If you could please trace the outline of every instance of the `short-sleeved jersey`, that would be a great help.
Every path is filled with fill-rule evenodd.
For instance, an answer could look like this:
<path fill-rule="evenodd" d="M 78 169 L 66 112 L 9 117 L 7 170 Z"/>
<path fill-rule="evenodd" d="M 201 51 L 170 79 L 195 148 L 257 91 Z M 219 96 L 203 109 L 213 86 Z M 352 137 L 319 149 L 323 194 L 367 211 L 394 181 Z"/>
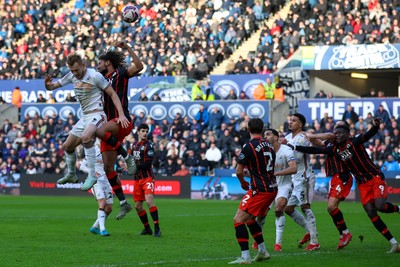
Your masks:
<path fill-rule="evenodd" d="M 285 145 L 281 145 L 278 151 L 276 151 L 275 170 L 275 172 L 277 172 L 287 168 L 289 165 L 287 164 L 291 161 L 296 161 L 293 150 L 289 148 L 289 147 Z M 277 183 L 279 189 L 279 187 L 292 184 L 291 179 L 291 175 L 285 175 L 281 176 L 276 176 Z"/>
<path fill-rule="evenodd" d="M 104 110 L 103 101 L 103 93 L 105 89 L 107 89 L 110 84 L 103 76 L 102 74 L 91 68 L 87 68 L 87 70 L 84 76 L 81 80 L 77 79 L 71 72 L 67 73 L 64 77 L 57 81 L 61 86 L 64 86 L 72 83 L 75 91 L 75 95 L 81 106 L 82 112 L 86 114 L 96 110 Z"/>
<path fill-rule="evenodd" d="M 154 147 L 152 143 L 147 140 L 146 141 L 140 142 L 136 142 L 132 144 L 132 152 L 131 152 L 135 160 L 136 165 L 137 167 L 137 171 L 135 175 L 135 180 L 139 180 L 143 179 L 150 178 L 154 179 L 154 174 L 152 169 L 152 165 L 154 154 Z"/>
<path fill-rule="evenodd" d="M 294 154 L 296 161 L 298 170 L 296 174 L 292 174 L 292 180 L 300 181 L 310 177 L 313 175 L 313 171 L 310 165 L 309 164 L 310 158 L 309 160 L 309 155 L 306 154 L 295 150 Z M 305 137 L 304 133 L 300 132 L 293 137 L 292 133 L 289 133 L 285 138 L 288 142 L 289 144 L 297 146 L 309 146 L 310 142 Z"/>
<path fill-rule="evenodd" d="M 112 73 L 106 76 L 106 79 L 110 81 L 114 90 L 117 94 L 121 102 L 125 117 L 130 121 L 130 114 L 128 106 L 129 99 L 128 98 L 128 86 L 129 78 L 127 73 L 127 69 L 124 67 L 119 67 Z M 109 95 L 105 94 L 104 97 L 104 106 L 105 104 L 104 110 L 107 116 L 108 120 L 110 120 L 119 117 L 118 111 Z"/>
<path fill-rule="evenodd" d="M 276 179 L 274 173 L 275 162 L 276 156 L 275 152 L 272 146 L 266 139 L 262 138 L 254 138 L 245 144 L 239 156 L 238 163 L 239 163 L 247 167 L 251 175 L 251 186 L 252 190 L 262 192 L 273 192 L 277 191 L 277 186 Z"/>
<path fill-rule="evenodd" d="M 373 126 L 367 133 L 358 135 L 357 137 L 353 137 L 349 138 L 347 142 L 343 145 L 335 144 L 332 146 L 322 148 L 310 147 L 296 147 L 296 150 L 314 154 L 327 154 L 335 157 L 343 163 L 354 176 L 358 183 L 364 183 L 368 181 L 373 179 L 374 177 L 379 176 L 384 180 L 384 175 L 379 169 L 373 162 L 369 156 L 364 146 L 364 142 L 368 141 L 372 137 L 376 134 L 378 130 L 378 126 Z"/>

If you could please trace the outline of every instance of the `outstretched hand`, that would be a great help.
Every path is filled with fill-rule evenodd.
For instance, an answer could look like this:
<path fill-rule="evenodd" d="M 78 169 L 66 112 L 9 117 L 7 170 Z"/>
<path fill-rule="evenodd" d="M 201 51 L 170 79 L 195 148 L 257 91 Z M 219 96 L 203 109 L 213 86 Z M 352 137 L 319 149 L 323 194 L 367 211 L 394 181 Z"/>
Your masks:
<path fill-rule="evenodd" d="M 382 123 L 382 119 L 379 117 L 375 117 L 373 120 L 373 124 L 374 126 L 378 126 Z"/>
<path fill-rule="evenodd" d="M 285 137 L 280 137 L 278 140 L 280 144 L 287 144 L 288 143 L 287 139 L 283 138 Z"/>
<path fill-rule="evenodd" d="M 116 41 L 114 45 L 115 47 L 126 48 L 127 47 L 127 43 L 124 41 Z"/>

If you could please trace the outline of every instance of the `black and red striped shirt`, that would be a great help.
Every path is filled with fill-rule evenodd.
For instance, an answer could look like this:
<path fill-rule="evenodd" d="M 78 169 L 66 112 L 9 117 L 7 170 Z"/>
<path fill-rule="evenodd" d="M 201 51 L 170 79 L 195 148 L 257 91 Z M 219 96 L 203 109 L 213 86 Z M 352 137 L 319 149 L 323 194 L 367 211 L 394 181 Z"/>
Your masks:
<path fill-rule="evenodd" d="M 274 174 L 274 170 L 276 155 L 274 150 L 272 146 L 266 139 L 262 138 L 253 138 L 244 146 L 239 156 L 238 163 L 245 165 L 248 169 L 251 175 L 251 188 L 256 191 L 263 192 L 274 192 L 278 190 L 277 185 L 276 178 Z"/>
<path fill-rule="evenodd" d="M 380 176 L 384 180 L 384 175 L 379 169 L 373 162 L 369 156 L 364 146 L 365 141 L 366 142 L 378 132 L 379 126 L 373 126 L 369 131 L 364 134 L 349 138 L 345 144 L 335 144 L 332 146 L 322 148 L 312 147 L 296 146 L 296 150 L 306 153 L 317 154 L 327 154 L 330 156 L 334 156 L 336 159 L 341 161 L 355 177 L 358 183 L 364 183 L 370 180 L 376 176 Z"/>
<path fill-rule="evenodd" d="M 125 117 L 130 121 L 131 120 L 128 105 L 129 100 L 128 97 L 128 84 L 129 78 L 127 73 L 127 69 L 124 67 L 118 67 L 112 74 L 106 75 L 106 79 L 107 79 L 112 83 L 112 87 L 117 94 L 121 102 Z M 118 111 L 113 102 L 111 97 L 108 94 L 104 94 L 104 110 L 107 116 L 108 121 L 119 117 Z"/>
<path fill-rule="evenodd" d="M 348 171 L 347 165 L 342 162 L 341 160 L 336 157 L 332 155 L 328 155 L 326 158 L 325 164 L 325 168 L 326 176 L 331 176 L 331 177 L 337 174 L 342 181 L 346 182 L 350 179 L 352 179 L 352 177 L 349 170 Z M 326 141 L 325 144 L 326 147 L 330 147 L 334 145 L 334 143 L 329 142 L 331 141 Z"/>
<path fill-rule="evenodd" d="M 133 155 L 137 167 L 137 171 L 134 179 L 137 180 L 143 179 L 150 178 L 154 179 L 154 175 L 152 167 L 152 165 L 154 154 L 154 147 L 152 143 L 150 141 L 146 140 L 147 141 L 140 142 L 136 142 L 132 144 L 132 149 L 131 154 Z"/>

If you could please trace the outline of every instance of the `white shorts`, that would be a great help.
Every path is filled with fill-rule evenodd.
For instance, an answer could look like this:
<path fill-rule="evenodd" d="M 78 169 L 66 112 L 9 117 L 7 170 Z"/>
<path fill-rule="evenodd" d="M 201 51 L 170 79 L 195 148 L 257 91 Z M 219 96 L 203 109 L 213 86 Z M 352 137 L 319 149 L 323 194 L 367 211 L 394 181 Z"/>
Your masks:
<path fill-rule="evenodd" d="M 302 181 L 304 182 L 293 184 L 293 188 L 290 197 L 289 197 L 287 206 L 295 206 L 300 205 L 298 206 L 304 205 L 308 203 L 310 203 L 308 198 L 309 198 L 308 182 L 305 180 Z"/>
<path fill-rule="evenodd" d="M 290 192 L 292 188 L 292 184 L 286 184 L 288 185 L 281 186 L 279 187 L 278 185 L 278 192 L 276 198 L 275 198 L 276 200 L 282 197 L 288 199 L 289 199 L 290 195 Z"/>
<path fill-rule="evenodd" d="M 112 189 L 108 181 L 104 181 L 98 180 L 98 182 L 93 186 L 92 191 L 93 195 L 95 196 L 96 200 L 104 199 L 106 200 L 106 204 L 113 204 L 113 198 Z"/>
<path fill-rule="evenodd" d="M 87 125 L 93 124 L 97 126 L 97 128 L 100 128 L 103 124 L 107 122 L 107 118 L 105 113 L 103 112 L 95 112 L 97 113 L 92 113 L 87 115 L 83 115 L 83 117 L 75 124 L 70 132 L 72 134 L 80 138 L 81 138 L 82 134 L 87 127 Z"/>

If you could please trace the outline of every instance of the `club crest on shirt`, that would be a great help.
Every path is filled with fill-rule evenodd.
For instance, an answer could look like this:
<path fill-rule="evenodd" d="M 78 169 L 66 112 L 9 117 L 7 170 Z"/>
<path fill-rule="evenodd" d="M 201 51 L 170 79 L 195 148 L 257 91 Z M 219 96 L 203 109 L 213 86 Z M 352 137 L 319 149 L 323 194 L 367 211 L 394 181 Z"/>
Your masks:
<path fill-rule="evenodd" d="M 133 151 L 133 155 L 134 159 L 139 160 L 140 160 L 140 151 Z"/>
<path fill-rule="evenodd" d="M 346 149 L 342 151 L 339 150 L 341 149 L 337 149 L 337 152 L 340 156 L 342 161 L 346 161 L 352 158 L 353 154 L 347 149 Z"/>

